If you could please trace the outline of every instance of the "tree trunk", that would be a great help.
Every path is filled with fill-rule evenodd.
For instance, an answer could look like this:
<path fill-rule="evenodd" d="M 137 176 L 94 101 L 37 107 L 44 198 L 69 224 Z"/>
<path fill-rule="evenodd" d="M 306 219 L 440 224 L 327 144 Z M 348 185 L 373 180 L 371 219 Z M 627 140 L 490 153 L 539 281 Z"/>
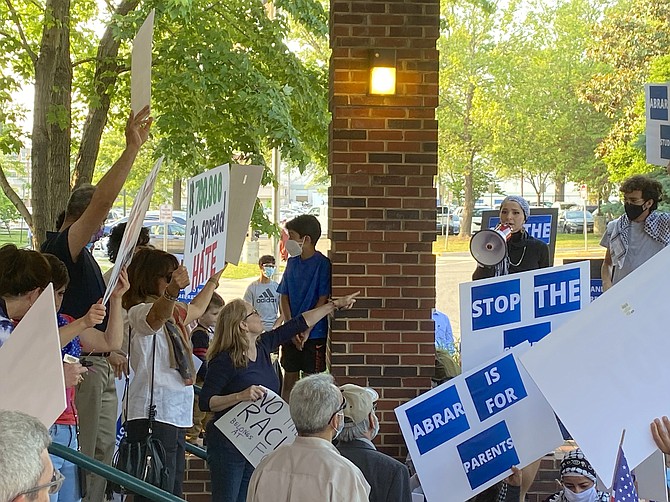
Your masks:
<path fill-rule="evenodd" d="M 50 213 L 50 186 L 56 181 L 53 167 L 52 150 L 50 146 L 53 120 L 57 120 L 59 110 L 54 108 L 51 101 L 57 66 L 62 62 L 60 54 L 64 30 L 67 35 L 69 27 L 69 0 L 47 0 L 45 11 L 51 17 L 52 21 L 44 25 L 38 58 L 35 64 L 35 88 L 32 139 L 31 167 L 33 222 L 33 243 L 36 247 L 44 241 L 47 228 L 51 228 L 55 222 Z"/>
<path fill-rule="evenodd" d="M 182 183 L 182 179 L 178 177 L 173 179 L 173 192 L 172 196 L 173 200 L 172 202 L 173 210 L 181 210 L 181 201 Z"/>
<path fill-rule="evenodd" d="M 73 178 L 73 184 L 75 188 L 82 184 L 91 182 L 99 151 L 102 134 L 107 121 L 111 97 L 120 69 L 117 58 L 121 40 L 114 36 L 115 22 L 111 21 L 107 27 L 99 43 L 97 54 L 97 61 L 94 79 L 95 95 L 89 106 L 89 111 L 83 128 L 82 139 L 76 163 Z M 139 0 L 125 0 L 120 3 L 115 12 L 114 16 L 124 16 L 137 7 Z"/>
<path fill-rule="evenodd" d="M 565 176 L 558 176 L 554 179 L 555 187 L 555 194 L 554 201 L 565 201 Z"/>

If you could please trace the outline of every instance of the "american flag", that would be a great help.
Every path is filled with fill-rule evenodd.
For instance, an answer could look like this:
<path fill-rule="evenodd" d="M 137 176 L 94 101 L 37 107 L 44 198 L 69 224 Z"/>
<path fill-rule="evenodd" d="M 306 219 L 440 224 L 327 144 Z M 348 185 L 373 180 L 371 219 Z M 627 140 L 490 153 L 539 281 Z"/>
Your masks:
<path fill-rule="evenodd" d="M 610 497 L 610 502 L 639 502 L 637 492 L 634 484 L 634 480 L 630 472 L 623 450 L 620 445 L 618 455 L 618 459 L 616 467 L 615 474 Z"/>

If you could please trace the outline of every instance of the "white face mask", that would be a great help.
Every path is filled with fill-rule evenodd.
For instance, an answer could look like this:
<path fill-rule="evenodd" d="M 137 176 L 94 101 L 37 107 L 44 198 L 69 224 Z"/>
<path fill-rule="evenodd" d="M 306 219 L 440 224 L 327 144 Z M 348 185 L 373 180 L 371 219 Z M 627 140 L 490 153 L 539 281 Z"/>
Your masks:
<path fill-rule="evenodd" d="M 286 241 L 285 246 L 286 251 L 288 252 L 289 256 L 293 257 L 301 255 L 305 239 L 304 237 L 301 243 L 291 240 Z"/>
<path fill-rule="evenodd" d="M 579 493 L 575 493 L 568 489 L 569 488 L 564 488 L 564 495 L 568 502 L 597 502 L 597 494 L 595 485 L 587 490 L 583 491 Z"/>
<path fill-rule="evenodd" d="M 373 414 L 373 430 L 371 440 L 375 438 L 378 435 L 380 427 L 379 421 L 375 414 L 374 416 Z"/>

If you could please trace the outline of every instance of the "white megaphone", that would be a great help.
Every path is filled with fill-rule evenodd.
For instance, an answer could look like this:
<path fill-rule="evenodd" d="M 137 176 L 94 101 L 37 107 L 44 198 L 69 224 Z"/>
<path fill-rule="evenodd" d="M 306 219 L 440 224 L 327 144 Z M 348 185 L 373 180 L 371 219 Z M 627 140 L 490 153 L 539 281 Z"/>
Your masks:
<path fill-rule="evenodd" d="M 511 238 L 512 232 L 510 227 L 504 224 L 500 224 L 494 229 L 484 229 L 474 234 L 471 239 L 470 244 L 470 251 L 472 256 L 480 265 L 490 267 L 497 265 L 503 261 L 507 252 L 507 241 Z"/>

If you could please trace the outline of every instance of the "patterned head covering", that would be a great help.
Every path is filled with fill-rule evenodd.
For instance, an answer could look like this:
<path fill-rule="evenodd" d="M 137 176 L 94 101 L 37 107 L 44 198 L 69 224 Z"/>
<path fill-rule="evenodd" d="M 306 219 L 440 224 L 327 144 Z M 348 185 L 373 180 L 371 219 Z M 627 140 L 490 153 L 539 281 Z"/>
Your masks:
<path fill-rule="evenodd" d="M 570 451 L 561 462 L 560 473 L 561 479 L 565 476 L 584 476 L 595 483 L 596 481 L 596 474 L 592 466 L 586 459 L 580 448 Z"/>
<path fill-rule="evenodd" d="M 505 198 L 500 206 L 506 202 L 510 201 L 518 203 L 524 213 L 525 220 L 527 220 L 530 214 L 530 206 L 527 200 L 522 197 L 514 195 L 510 195 Z"/>

